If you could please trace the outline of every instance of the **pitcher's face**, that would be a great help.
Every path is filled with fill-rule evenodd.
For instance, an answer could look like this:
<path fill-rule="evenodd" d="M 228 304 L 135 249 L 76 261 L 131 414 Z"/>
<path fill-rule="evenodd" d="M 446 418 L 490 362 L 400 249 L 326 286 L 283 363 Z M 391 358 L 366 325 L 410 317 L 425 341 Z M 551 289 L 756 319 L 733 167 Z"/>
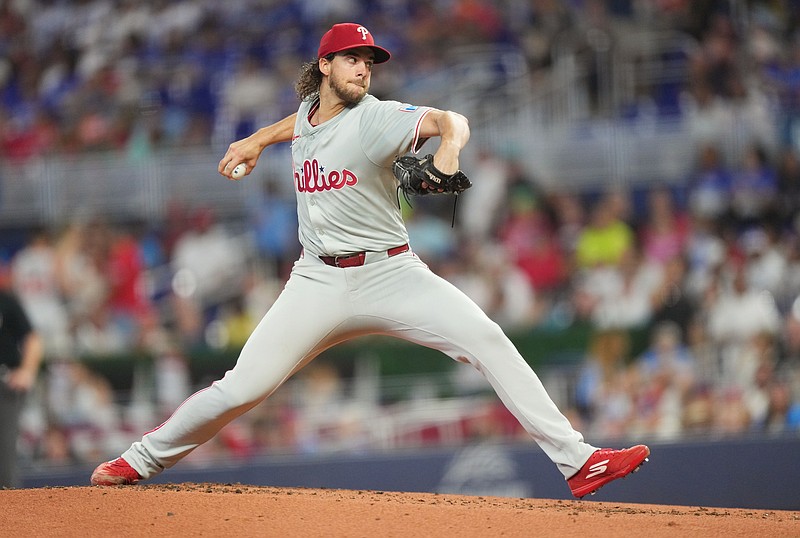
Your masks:
<path fill-rule="evenodd" d="M 335 96 L 347 104 L 356 104 L 368 93 L 374 57 L 373 51 L 366 46 L 336 54 L 330 64 L 328 83 Z"/>

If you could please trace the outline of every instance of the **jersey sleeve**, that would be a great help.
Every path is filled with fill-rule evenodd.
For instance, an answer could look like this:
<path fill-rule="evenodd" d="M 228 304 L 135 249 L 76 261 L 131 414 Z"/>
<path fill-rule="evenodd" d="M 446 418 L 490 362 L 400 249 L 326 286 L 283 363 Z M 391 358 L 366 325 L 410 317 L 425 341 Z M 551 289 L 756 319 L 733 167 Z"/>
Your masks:
<path fill-rule="evenodd" d="M 404 154 L 412 150 L 416 152 L 425 141 L 419 135 L 422 122 L 425 116 L 431 109 L 428 107 L 416 106 L 394 101 L 376 101 L 366 107 L 361 119 L 360 130 L 360 140 L 364 152 L 371 161 L 379 165 L 383 165 L 392 160 L 395 156 Z"/>

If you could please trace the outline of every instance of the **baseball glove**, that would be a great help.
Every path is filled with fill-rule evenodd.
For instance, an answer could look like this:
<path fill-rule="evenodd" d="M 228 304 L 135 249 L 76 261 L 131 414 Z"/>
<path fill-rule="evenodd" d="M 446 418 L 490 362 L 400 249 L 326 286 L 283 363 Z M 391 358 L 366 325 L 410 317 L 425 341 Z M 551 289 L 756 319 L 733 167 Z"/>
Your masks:
<path fill-rule="evenodd" d="M 397 157 L 393 163 L 392 170 L 399 183 L 399 188 L 405 196 L 433 194 L 459 194 L 472 186 L 470 179 L 460 170 L 452 174 L 444 174 L 433 165 L 433 155 L 429 154 L 421 158 L 408 155 Z"/>

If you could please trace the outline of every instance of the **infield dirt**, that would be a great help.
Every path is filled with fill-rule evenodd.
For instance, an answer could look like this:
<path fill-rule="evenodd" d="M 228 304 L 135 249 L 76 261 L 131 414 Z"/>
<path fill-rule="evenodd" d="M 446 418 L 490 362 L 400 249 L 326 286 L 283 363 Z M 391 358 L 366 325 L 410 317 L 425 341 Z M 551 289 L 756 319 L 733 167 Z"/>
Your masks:
<path fill-rule="evenodd" d="M 651 538 L 685 536 L 726 536 L 800 537 L 800 511 L 775 511 L 560 500 L 477 497 L 440 494 L 260 487 L 232 484 L 183 484 L 104 487 L 70 487 L 0 490 L 0 537 L 23 536 L 86 537 L 101 536 L 145 536 L 149 538 L 165 536 L 310 537 L 515 537 L 550 536 L 582 538 L 640 536 Z"/>

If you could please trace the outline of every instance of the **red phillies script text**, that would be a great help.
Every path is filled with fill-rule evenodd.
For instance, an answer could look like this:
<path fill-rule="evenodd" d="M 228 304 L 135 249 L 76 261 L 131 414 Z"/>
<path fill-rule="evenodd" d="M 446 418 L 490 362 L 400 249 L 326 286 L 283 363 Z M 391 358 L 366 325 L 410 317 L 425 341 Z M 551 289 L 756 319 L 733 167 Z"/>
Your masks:
<path fill-rule="evenodd" d="M 355 174 L 345 168 L 343 171 L 334 170 L 327 173 L 323 172 L 320 167 L 318 161 L 315 159 L 310 161 L 306 160 L 303 164 L 302 175 L 295 169 L 294 176 L 298 192 L 317 192 L 326 191 L 334 189 L 341 189 L 346 186 L 353 186 L 359 181 Z"/>

